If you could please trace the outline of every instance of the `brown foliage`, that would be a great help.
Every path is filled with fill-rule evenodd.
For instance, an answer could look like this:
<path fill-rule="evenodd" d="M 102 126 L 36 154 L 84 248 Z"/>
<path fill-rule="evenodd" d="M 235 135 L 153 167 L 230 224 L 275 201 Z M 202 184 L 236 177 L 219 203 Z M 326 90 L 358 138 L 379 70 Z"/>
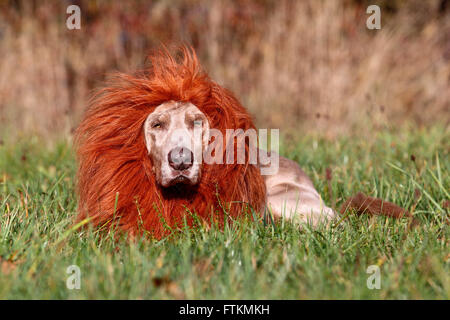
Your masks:
<path fill-rule="evenodd" d="M 174 44 L 185 42 L 192 44 L 210 75 L 219 83 L 226 83 L 253 115 L 256 123 L 264 127 L 284 128 L 282 134 L 289 130 L 294 134 L 317 132 L 330 134 L 351 133 L 353 129 L 370 134 L 376 129 L 396 128 L 404 122 L 427 126 L 439 121 L 447 125 L 450 118 L 448 80 L 450 76 L 450 19 L 441 6 L 444 0 L 390 0 L 378 1 L 382 10 L 382 26 L 380 30 L 367 30 L 366 25 L 368 0 L 319 1 L 315 0 L 240 1 L 137 1 L 81 0 L 77 1 L 5 0 L 0 2 L 0 127 L 7 137 L 35 133 L 50 137 L 69 136 L 72 128 L 78 123 L 87 103 L 88 93 L 112 70 L 128 72 L 142 65 L 145 55 L 161 43 Z M 66 25 L 66 8 L 71 3 L 81 5 L 81 30 L 67 30 Z"/>

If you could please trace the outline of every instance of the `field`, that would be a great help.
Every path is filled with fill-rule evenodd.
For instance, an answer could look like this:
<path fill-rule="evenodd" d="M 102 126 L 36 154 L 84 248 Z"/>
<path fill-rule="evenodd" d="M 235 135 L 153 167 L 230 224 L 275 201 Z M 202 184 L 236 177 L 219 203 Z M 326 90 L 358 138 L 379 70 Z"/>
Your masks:
<path fill-rule="evenodd" d="M 449 133 L 445 128 L 437 125 L 427 129 L 406 128 L 396 131 L 379 131 L 371 135 L 342 136 L 338 138 L 328 138 L 313 134 L 298 138 L 284 138 L 281 153 L 297 161 L 312 178 L 316 187 L 329 205 L 335 202 L 337 207 L 349 196 L 359 191 L 388 200 L 411 210 L 420 223 L 416 228 L 408 228 L 408 221 L 349 215 L 339 222 L 313 230 L 307 226 L 302 227 L 286 222 L 264 223 L 261 219 L 238 221 L 221 231 L 214 227 L 191 230 L 187 228 L 179 236 L 156 240 L 146 237 L 129 242 L 112 232 L 100 238 L 98 232 L 72 226 L 77 204 L 74 183 L 76 165 L 70 140 L 48 146 L 37 138 L 23 139 L 15 143 L 4 141 L 0 146 L 0 299 L 285 299 L 448 299 L 450 295 L 450 262 L 448 217 L 449 211 Z M 81 288 L 71 290 L 66 287 L 67 267 L 77 265 L 81 271 Z M 366 272 L 370 265 L 380 266 L 381 289 L 368 289 L 366 282 L 371 275 Z M 331 181 L 326 179 L 327 167 L 333 172 Z"/>
<path fill-rule="evenodd" d="M 233 1 L 213 0 L 141 1 L 79 0 L 81 28 L 68 29 L 68 1 L 40 0 L 0 0 L 0 134 L 0 299 L 450 299 L 449 213 L 450 209 L 450 121 L 450 45 L 450 0 L 301 0 L 274 0 Z M 115 72 L 132 73 L 149 67 L 147 55 L 164 45 L 174 52 L 180 44 L 192 45 L 204 69 L 217 83 L 231 90 L 247 109 L 259 128 L 281 129 L 281 154 L 298 162 L 310 177 L 327 204 L 338 209 L 346 199 L 360 191 L 369 196 L 383 198 L 411 211 L 420 224 L 412 228 L 407 221 L 349 214 L 330 225 L 314 229 L 286 221 L 276 222 L 253 216 L 226 226 L 223 231 L 216 227 L 184 228 L 180 234 L 160 240 L 145 237 L 131 241 L 113 230 L 106 235 L 73 223 L 77 210 L 77 196 L 75 190 L 76 161 L 72 147 L 73 132 L 79 123 L 92 95 Z M 366 27 L 368 5 L 380 6 L 382 28 L 370 30 Z M 80 271 L 80 289 L 70 289 L 75 274 L 70 274 L 71 266 Z M 375 278 L 380 279 L 380 289 L 369 289 Z M 378 266 L 380 273 L 372 274 L 373 266 Z"/>

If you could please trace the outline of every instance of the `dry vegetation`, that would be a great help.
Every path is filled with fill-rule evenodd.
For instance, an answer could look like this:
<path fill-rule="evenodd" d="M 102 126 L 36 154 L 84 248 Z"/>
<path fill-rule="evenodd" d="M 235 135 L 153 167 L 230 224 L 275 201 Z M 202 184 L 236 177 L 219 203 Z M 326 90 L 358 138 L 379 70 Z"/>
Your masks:
<path fill-rule="evenodd" d="M 78 122 L 92 89 L 100 85 L 106 74 L 115 70 L 130 72 L 143 66 L 148 52 L 162 43 L 170 45 L 186 42 L 195 47 L 205 67 L 214 79 L 233 90 L 255 116 L 259 126 L 270 127 L 286 126 L 294 130 L 320 130 L 333 135 L 352 128 L 397 126 L 407 121 L 421 126 L 443 121 L 446 126 L 450 117 L 449 105 L 450 53 L 450 17 L 446 0 L 370 1 L 345 0 L 341 1 L 129 1 L 3 1 L 0 5 L 0 125 L 9 137 L 36 133 L 48 136 L 67 135 Z M 382 5 L 382 30 L 366 30 L 366 5 L 376 3 Z M 73 3 L 80 5 L 82 12 L 82 30 L 66 30 L 66 7 Z"/>

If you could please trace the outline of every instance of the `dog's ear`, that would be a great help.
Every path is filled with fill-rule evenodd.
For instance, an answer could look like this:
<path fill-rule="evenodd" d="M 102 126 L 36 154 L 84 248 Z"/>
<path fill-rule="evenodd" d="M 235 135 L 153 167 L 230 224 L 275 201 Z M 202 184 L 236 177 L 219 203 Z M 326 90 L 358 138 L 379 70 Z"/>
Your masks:
<path fill-rule="evenodd" d="M 144 136 L 147 153 L 150 154 L 151 148 L 151 137 L 149 132 L 150 124 L 150 120 L 149 122 L 150 117 L 150 113 L 147 117 L 145 123 L 144 121 L 143 130 Z"/>

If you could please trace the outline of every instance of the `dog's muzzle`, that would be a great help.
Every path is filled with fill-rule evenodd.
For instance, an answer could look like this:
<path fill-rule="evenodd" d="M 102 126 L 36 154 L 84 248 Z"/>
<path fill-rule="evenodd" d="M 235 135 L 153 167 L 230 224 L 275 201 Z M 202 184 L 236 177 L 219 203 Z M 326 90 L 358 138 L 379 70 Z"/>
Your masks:
<path fill-rule="evenodd" d="M 187 148 L 182 147 L 178 147 L 171 150 L 168 155 L 168 160 L 170 167 L 177 171 L 182 171 L 187 170 L 192 167 L 193 163 L 193 152 Z"/>

